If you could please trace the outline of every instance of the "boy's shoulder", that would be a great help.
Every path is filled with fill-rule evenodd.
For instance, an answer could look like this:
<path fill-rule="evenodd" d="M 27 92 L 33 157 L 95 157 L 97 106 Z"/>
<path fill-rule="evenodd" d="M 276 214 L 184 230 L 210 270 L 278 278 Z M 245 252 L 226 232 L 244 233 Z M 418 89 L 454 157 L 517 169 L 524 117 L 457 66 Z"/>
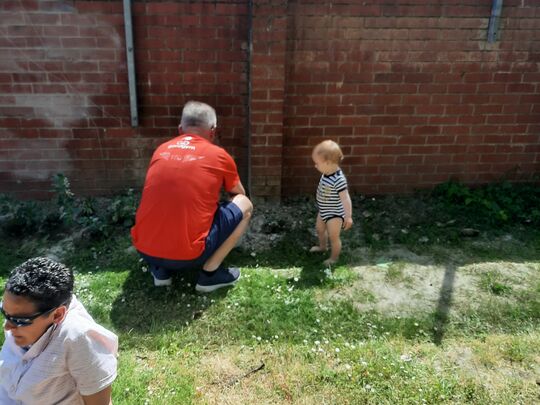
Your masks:
<path fill-rule="evenodd" d="M 343 172 L 339 167 L 336 171 L 328 175 L 325 175 L 323 176 L 329 179 L 333 179 L 334 180 L 345 176 Z"/>

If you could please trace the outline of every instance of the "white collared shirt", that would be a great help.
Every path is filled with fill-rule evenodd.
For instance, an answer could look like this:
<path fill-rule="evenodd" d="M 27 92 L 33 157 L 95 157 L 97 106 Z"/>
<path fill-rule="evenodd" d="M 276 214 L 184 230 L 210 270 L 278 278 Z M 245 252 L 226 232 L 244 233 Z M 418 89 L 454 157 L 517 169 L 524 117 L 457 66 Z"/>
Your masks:
<path fill-rule="evenodd" d="M 5 341 L 0 354 L 0 405 L 23 405 L 50 404 L 67 405 L 84 404 L 81 395 L 92 395 L 110 386 L 116 377 L 118 340 L 117 336 L 95 322 L 74 295 L 65 318 L 57 327 L 51 326 L 27 351 L 16 345 L 10 331 L 5 331 Z"/>

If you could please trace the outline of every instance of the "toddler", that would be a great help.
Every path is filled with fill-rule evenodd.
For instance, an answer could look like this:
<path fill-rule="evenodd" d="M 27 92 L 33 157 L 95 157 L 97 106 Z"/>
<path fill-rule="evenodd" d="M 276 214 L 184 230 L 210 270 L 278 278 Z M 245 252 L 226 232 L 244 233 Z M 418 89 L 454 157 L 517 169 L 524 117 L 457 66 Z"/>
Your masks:
<path fill-rule="evenodd" d="M 328 239 L 330 241 L 331 253 L 329 258 L 324 261 L 324 265 L 331 265 L 338 261 L 342 246 L 340 236 L 341 229 L 348 230 L 353 226 L 351 199 L 348 192 L 346 179 L 338 164 L 343 160 L 343 154 L 338 144 L 331 140 L 326 140 L 317 145 L 312 152 L 312 158 L 318 171 L 322 173 L 317 190 L 316 199 L 318 210 L 316 222 L 316 228 L 319 241 L 318 246 L 311 247 L 310 252 L 321 252 L 327 250 Z"/>

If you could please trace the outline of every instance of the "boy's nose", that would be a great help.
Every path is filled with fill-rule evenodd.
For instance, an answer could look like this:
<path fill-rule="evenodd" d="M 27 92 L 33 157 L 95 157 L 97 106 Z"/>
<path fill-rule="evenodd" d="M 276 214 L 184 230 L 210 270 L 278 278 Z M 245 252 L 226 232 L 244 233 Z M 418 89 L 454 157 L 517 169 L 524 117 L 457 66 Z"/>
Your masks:
<path fill-rule="evenodd" d="M 17 326 L 10 322 L 11 321 L 5 320 L 4 325 L 4 330 L 7 331 L 18 328 L 17 327 Z"/>

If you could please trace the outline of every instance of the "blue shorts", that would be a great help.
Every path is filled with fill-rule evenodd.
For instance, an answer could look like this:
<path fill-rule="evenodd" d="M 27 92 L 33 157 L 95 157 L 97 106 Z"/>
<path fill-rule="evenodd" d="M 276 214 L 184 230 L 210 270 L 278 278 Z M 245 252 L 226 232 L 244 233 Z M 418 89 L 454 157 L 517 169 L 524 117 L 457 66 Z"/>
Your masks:
<path fill-rule="evenodd" d="M 238 206 L 232 202 L 223 202 L 218 206 L 210 229 L 205 241 L 205 249 L 198 258 L 190 260 L 172 260 L 153 257 L 140 252 L 141 257 L 150 265 L 150 269 L 156 279 L 168 279 L 170 276 L 170 270 L 175 270 L 196 269 L 201 268 L 208 259 L 224 242 L 234 231 L 242 220 L 243 216 L 242 212 Z"/>

